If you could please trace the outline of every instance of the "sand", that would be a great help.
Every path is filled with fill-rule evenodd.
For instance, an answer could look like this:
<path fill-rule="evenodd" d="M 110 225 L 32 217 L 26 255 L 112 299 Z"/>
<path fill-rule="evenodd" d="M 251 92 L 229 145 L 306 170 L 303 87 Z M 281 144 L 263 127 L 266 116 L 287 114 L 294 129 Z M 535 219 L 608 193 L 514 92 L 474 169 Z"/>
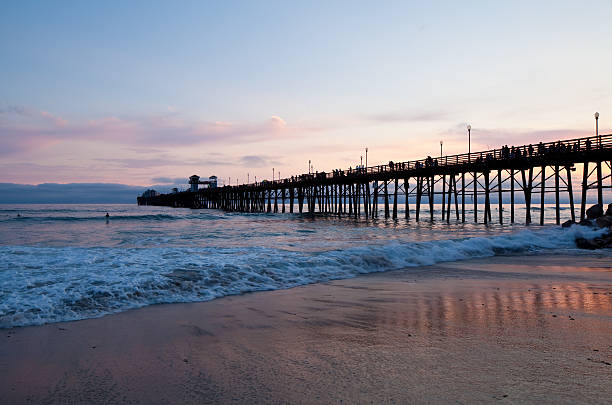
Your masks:
<path fill-rule="evenodd" d="M 259 292 L 201 303 L 158 305 L 95 319 L 0 331 L 0 404 L 41 403 L 128 403 L 161 404 L 248 403 L 291 404 L 364 403 L 611 403 L 612 392 L 612 259 L 593 253 L 580 258 L 559 256 L 497 257 L 382 273 L 279 291 Z"/>

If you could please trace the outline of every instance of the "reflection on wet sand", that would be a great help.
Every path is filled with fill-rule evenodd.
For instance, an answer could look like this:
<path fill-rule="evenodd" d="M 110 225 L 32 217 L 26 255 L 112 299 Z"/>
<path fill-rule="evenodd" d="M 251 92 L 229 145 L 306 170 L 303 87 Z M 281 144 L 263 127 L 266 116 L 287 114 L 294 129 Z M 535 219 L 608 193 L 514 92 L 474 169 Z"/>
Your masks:
<path fill-rule="evenodd" d="M 324 316 L 311 316 L 309 324 L 312 332 L 333 336 L 352 334 L 355 329 L 361 332 L 360 340 L 369 344 L 386 343 L 376 341 L 376 331 L 385 330 L 386 339 L 389 332 L 398 335 L 418 335 L 459 336 L 467 331 L 480 336 L 501 336 L 509 330 L 521 330 L 528 334 L 543 336 L 551 335 L 560 327 L 571 327 L 567 322 L 578 322 L 586 317 L 608 321 L 601 324 L 602 328 L 612 332 L 612 326 L 609 321 L 612 313 L 612 290 L 609 285 L 594 285 L 586 282 L 566 283 L 520 283 L 506 282 L 493 287 L 488 283 L 471 280 L 458 287 L 455 282 L 450 289 L 441 284 L 438 290 L 422 289 L 417 285 L 411 290 L 386 291 L 385 297 L 369 296 L 364 299 L 353 301 L 342 298 L 315 299 L 318 303 L 330 305 Z M 341 329 L 349 327 L 341 331 L 330 331 L 329 328 Z M 337 312 L 338 317 L 328 311 Z M 338 281 L 339 287 L 345 287 Z"/>
<path fill-rule="evenodd" d="M 460 265 L 421 268 L 282 290 L 228 297 L 205 303 L 154 306 L 97 319 L 13 330 L 0 347 L 5 372 L 0 374 L 0 402 L 5 403 L 297 403 L 487 403 L 502 400 L 518 403 L 605 403 L 612 393 L 612 273 L 575 267 L 573 274 L 542 270 L 535 274 L 517 274 L 517 270 L 527 259 L 521 258 L 520 265 L 504 266 L 494 273 L 492 262 L 464 262 Z M 549 263 L 544 258 L 532 258 L 540 267 Z M 487 271 L 479 276 L 479 265 Z M 609 264 L 602 259 L 594 265 Z"/>

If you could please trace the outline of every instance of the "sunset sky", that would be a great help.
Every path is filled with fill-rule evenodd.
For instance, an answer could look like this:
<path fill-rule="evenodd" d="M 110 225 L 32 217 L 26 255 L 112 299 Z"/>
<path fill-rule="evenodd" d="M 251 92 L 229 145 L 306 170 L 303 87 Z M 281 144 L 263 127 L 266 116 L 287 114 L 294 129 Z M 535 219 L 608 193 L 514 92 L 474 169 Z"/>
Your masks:
<path fill-rule="evenodd" d="M 306 172 L 309 158 L 317 171 L 355 166 L 368 146 L 368 164 L 414 159 L 438 154 L 441 140 L 446 154 L 467 152 L 466 123 L 472 124 L 472 150 L 581 136 L 594 133 L 594 111 L 600 111 L 600 133 L 612 133 L 612 1 L 413 2 L 403 1 L 196 1 L 161 2 L 149 1 L 2 1 L 0 13 L 0 182 L 35 184 L 49 182 L 101 182 L 140 185 L 171 183 L 194 174 L 238 180 L 271 178 L 273 166 L 283 177 Z"/>

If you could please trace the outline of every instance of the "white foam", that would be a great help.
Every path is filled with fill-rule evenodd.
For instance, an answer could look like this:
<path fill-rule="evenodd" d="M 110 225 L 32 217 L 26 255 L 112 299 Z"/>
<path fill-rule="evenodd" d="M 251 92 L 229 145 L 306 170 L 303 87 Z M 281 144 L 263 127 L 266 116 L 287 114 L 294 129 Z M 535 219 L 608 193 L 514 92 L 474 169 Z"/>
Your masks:
<path fill-rule="evenodd" d="M 506 254 L 543 251 L 551 249 L 574 249 L 576 237 L 595 237 L 604 231 L 580 227 L 564 229 L 556 227 L 522 231 L 495 236 L 419 242 L 394 241 L 390 243 L 362 245 L 340 250 L 305 252 L 259 247 L 210 248 L 187 247 L 135 248 L 34 247 L 0 246 L 0 327 L 10 327 L 89 318 L 158 303 L 204 301 L 223 296 L 251 291 L 287 288 L 299 285 L 329 280 L 353 277 L 359 274 L 386 271 L 408 267 Z"/>

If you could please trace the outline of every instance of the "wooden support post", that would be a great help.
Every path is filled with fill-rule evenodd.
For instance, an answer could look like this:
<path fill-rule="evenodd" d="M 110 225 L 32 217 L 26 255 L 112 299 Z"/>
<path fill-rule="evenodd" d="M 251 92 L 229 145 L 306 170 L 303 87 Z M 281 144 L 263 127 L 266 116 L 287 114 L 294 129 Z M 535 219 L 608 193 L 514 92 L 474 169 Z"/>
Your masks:
<path fill-rule="evenodd" d="M 462 193 L 462 209 L 461 207 L 462 213 L 462 222 L 465 223 L 465 172 L 463 172 L 461 173 Z"/>
<path fill-rule="evenodd" d="M 585 219 L 586 201 L 588 184 L 587 183 L 589 175 L 589 163 L 588 161 L 584 163 L 583 168 L 582 194 L 581 199 L 581 210 L 580 217 L 581 221 Z"/>
<path fill-rule="evenodd" d="M 274 213 L 278 213 L 278 190 L 275 189 L 274 192 Z"/>
<path fill-rule="evenodd" d="M 603 209 L 603 194 L 602 173 L 602 162 L 598 161 L 596 166 L 597 170 L 597 204 L 601 206 Z"/>
<path fill-rule="evenodd" d="M 499 220 L 500 224 L 503 224 L 503 208 L 502 187 L 502 171 L 500 168 L 498 171 L 498 202 Z"/>
<path fill-rule="evenodd" d="M 417 223 L 419 221 L 422 192 L 422 181 L 423 177 L 420 176 L 416 178 L 417 185 L 416 183 L 416 219 Z"/>
<path fill-rule="evenodd" d="M 449 175 L 448 188 L 448 194 L 447 208 L 446 215 L 447 223 L 451 222 L 450 221 L 451 200 L 452 192 L 452 177 L 454 177 L 454 175 Z"/>
<path fill-rule="evenodd" d="M 349 185 L 348 186 L 348 193 L 349 199 L 348 203 L 349 207 L 349 216 L 352 216 L 353 210 L 353 199 L 352 184 L 351 184 Z"/>
<path fill-rule="evenodd" d="M 364 215 L 367 219 L 369 215 L 369 196 L 367 188 L 369 187 L 369 183 L 362 183 L 360 186 L 362 190 L 363 199 Z"/>
<path fill-rule="evenodd" d="M 408 178 L 404 178 L 405 199 L 405 218 L 410 218 L 409 201 L 409 183 Z"/>
<path fill-rule="evenodd" d="M 358 182 L 355 185 L 355 197 L 356 195 L 355 202 L 355 218 L 359 217 L 361 214 L 361 186 Z"/>
<path fill-rule="evenodd" d="M 544 225 L 544 213 L 545 205 L 544 207 L 545 193 L 545 167 L 544 164 L 541 168 L 541 179 L 540 200 L 540 226 Z"/>
<path fill-rule="evenodd" d="M 474 216 L 474 222 L 478 223 L 477 219 L 478 213 L 477 208 L 478 210 L 478 199 L 477 186 L 478 184 L 477 179 L 478 177 L 477 172 L 474 172 L 474 176 L 473 185 L 474 189 L 473 194 Z"/>
<path fill-rule="evenodd" d="M 459 221 L 459 215 L 458 196 L 456 180 L 456 176 L 454 174 L 453 179 L 453 183 L 454 197 L 455 205 L 456 217 L 456 221 Z"/>
<path fill-rule="evenodd" d="M 367 207 L 366 214 L 365 212 L 366 218 L 369 218 L 371 209 L 370 200 L 370 183 L 371 182 L 367 181 L 366 182 L 364 185 L 365 199 L 366 197 L 365 207 Z"/>
<path fill-rule="evenodd" d="M 529 172 L 529 179 L 526 178 L 525 173 L 525 169 L 521 170 L 523 185 L 524 196 L 526 208 L 526 223 L 528 226 L 531 222 L 531 206 L 532 188 L 533 172 L 533 168 L 530 168 L 528 174 Z"/>
<path fill-rule="evenodd" d="M 385 218 L 389 218 L 389 207 L 388 188 L 388 181 L 386 180 L 384 180 L 384 193 L 385 213 Z"/>
<path fill-rule="evenodd" d="M 434 176 L 432 175 L 428 181 L 430 185 L 429 190 L 429 203 L 430 217 L 430 221 L 433 222 L 434 220 L 434 198 L 435 192 L 434 187 L 435 185 L 434 180 Z"/>
<path fill-rule="evenodd" d="M 374 181 L 373 198 L 373 203 L 372 218 L 376 218 L 378 215 L 378 181 Z"/>
<path fill-rule="evenodd" d="M 445 204 L 446 184 L 446 176 L 444 175 L 443 174 L 441 178 L 442 182 L 442 207 L 441 212 L 442 210 L 441 216 L 443 221 L 445 218 Z"/>
<path fill-rule="evenodd" d="M 559 225 L 560 223 L 560 206 L 559 185 L 559 165 L 556 165 L 554 171 L 555 169 L 555 201 L 556 207 L 555 205 L 556 213 L 556 224 Z"/>
<path fill-rule="evenodd" d="M 397 209 L 398 187 L 398 178 L 395 178 L 394 187 L 394 191 L 393 210 L 393 219 L 397 219 Z"/>
<path fill-rule="evenodd" d="M 490 171 L 486 170 L 482 173 L 484 174 L 485 188 L 485 204 L 484 219 L 484 223 L 487 224 L 490 220 L 490 196 L 489 194 L 490 192 L 489 175 Z"/>
<path fill-rule="evenodd" d="M 571 170 L 570 166 L 566 166 L 567 182 L 568 194 L 570 206 L 570 210 L 571 220 L 575 222 L 576 218 L 575 217 L 575 215 L 573 192 L 571 174 Z"/>
<path fill-rule="evenodd" d="M 338 189 L 339 185 L 338 184 L 334 184 L 333 188 L 334 196 L 334 213 L 339 214 L 339 206 Z"/>
<path fill-rule="evenodd" d="M 300 214 L 304 213 L 303 212 L 304 195 L 304 191 L 302 187 L 301 187 L 299 188 L 298 189 L 298 209 Z"/>
<path fill-rule="evenodd" d="M 272 190 L 268 190 L 268 204 L 267 211 L 269 214 L 272 210 L 271 203 L 271 197 Z"/>
<path fill-rule="evenodd" d="M 514 197 L 514 184 L 515 180 L 514 175 L 514 169 L 510 169 L 510 178 L 511 182 L 510 191 L 510 202 L 511 208 L 510 206 L 511 212 L 511 223 L 514 223 L 515 219 Z"/>
<path fill-rule="evenodd" d="M 281 194 L 282 202 L 282 213 L 285 213 L 285 201 L 286 195 L 285 197 L 286 191 L 284 187 L 282 190 L 282 196 Z"/>

